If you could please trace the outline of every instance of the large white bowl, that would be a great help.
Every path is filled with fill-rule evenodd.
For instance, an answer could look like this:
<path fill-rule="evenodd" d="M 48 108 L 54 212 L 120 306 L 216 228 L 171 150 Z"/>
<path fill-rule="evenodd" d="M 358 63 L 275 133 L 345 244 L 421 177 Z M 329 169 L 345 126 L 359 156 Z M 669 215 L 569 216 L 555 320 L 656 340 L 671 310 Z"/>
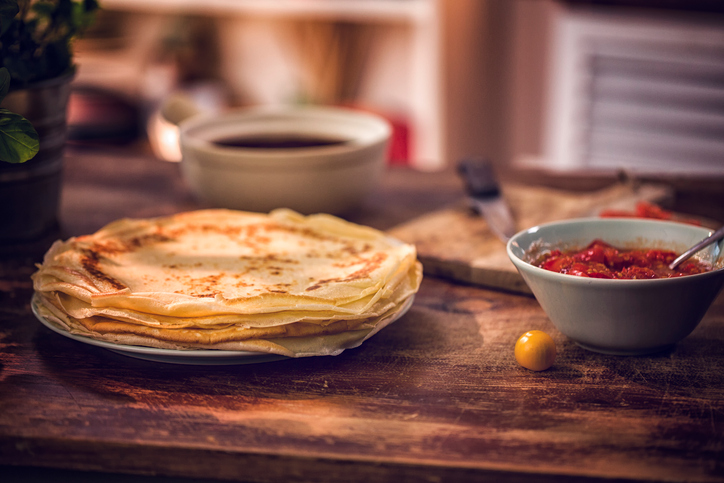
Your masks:
<path fill-rule="evenodd" d="M 180 123 L 181 168 L 184 178 L 198 197 L 212 206 L 262 212 L 282 207 L 289 208 L 305 214 L 322 212 L 341 214 L 355 207 L 374 190 L 385 166 L 387 148 L 391 132 L 390 124 L 381 117 L 351 109 L 328 107 L 282 107 L 278 108 L 249 108 L 236 110 L 220 115 L 197 115 Z M 345 139 L 345 144 L 307 148 L 261 149 L 221 146 L 212 142 L 223 138 L 245 136 L 268 136 L 273 134 L 284 135 L 318 136 Z"/>
<path fill-rule="evenodd" d="M 507 254 L 554 325 L 564 334 L 581 346 L 592 351 L 622 355 L 634 355 L 658 352 L 669 348 L 690 334 L 697 326 L 724 285 L 724 258 L 722 254 L 724 242 L 712 245 L 698 254 L 698 258 L 713 264 L 716 269 L 710 272 L 673 278 L 645 280 L 629 280 L 588 278 L 552 272 L 535 266 L 530 263 L 535 255 L 552 248 L 583 248 L 596 238 L 621 248 L 654 248 L 671 249 L 679 253 L 709 235 L 712 230 L 680 223 L 639 219 L 611 219 L 591 218 L 564 221 L 546 224 L 525 230 L 512 237 L 507 244 Z"/>

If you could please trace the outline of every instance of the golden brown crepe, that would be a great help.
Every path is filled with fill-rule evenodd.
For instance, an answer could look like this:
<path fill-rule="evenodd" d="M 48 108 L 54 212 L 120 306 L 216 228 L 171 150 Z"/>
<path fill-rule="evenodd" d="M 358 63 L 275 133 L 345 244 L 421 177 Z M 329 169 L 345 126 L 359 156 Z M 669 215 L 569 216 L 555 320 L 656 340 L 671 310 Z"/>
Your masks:
<path fill-rule="evenodd" d="M 306 355 L 338 353 L 340 340 L 347 347 L 357 339 L 363 340 L 390 321 L 417 291 L 422 277 L 414 246 L 399 242 L 376 230 L 349 223 L 329 215 L 304 216 L 285 209 L 263 214 L 224 210 L 201 210 L 162 218 L 138 220 L 124 219 L 110 224 L 94 234 L 54 243 L 33 277 L 38 303 L 43 316 L 70 332 L 102 340 L 155 347 L 198 348 L 260 347 L 265 351 L 296 355 L 296 351 L 270 340 L 314 338 L 315 343 L 306 342 L 301 353 Z"/>

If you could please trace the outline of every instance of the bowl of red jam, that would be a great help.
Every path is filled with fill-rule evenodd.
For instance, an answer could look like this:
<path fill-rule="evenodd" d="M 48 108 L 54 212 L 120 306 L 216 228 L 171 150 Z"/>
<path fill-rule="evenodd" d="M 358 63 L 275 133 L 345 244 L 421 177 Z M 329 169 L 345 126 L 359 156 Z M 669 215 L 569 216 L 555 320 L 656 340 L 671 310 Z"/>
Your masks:
<path fill-rule="evenodd" d="M 615 218 L 587 218 L 548 223 L 519 232 L 508 241 L 507 250 L 509 257 L 556 328 L 580 346 L 596 352 L 620 355 L 641 355 L 669 350 L 695 330 L 724 285 L 724 241 L 709 246 L 672 271 L 668 266 L 678 255 L 713 232 L 708 228 L 670 221 Z"/>

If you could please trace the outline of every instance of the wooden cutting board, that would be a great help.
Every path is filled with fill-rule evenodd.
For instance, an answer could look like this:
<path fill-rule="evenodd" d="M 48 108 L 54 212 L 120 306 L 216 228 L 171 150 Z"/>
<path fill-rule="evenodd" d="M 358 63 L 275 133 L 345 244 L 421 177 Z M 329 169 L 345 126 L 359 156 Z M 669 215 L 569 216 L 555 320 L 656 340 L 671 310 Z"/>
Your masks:
<path fill-rule="evenodd" d="M 441 210 L 430 213 L 389 230 L 390 235 L 407 242 L 415 244 L 426 274 L 448 278 L 477 285 L 516 292 L 530 294 L 529 289 L 507 256 L 505 244 L 494 235 L 483 218 L 472 211 L 467 201 L 462 197 L 459 203 Z M 647 184 L 622 183 L 594 192 L 573 192 L 537 187 L 514 185 L 503 185 L 502 191 L 511 208 L 519 231 L 542 223 L 585 216 L 596 216 L 604 209 L 633 210 L 637 202 L 646 201 L 664 205 L 673 199 L 673 191 L 666 186 Z"/>

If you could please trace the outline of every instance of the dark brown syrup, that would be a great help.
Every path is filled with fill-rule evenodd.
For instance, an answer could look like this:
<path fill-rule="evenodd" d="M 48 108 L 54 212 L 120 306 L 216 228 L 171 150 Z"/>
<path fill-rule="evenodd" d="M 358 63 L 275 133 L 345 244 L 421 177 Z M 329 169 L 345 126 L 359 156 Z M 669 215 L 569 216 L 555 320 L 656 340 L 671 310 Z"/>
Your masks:
<path fill-rule="evenodd" d="M 333 146 L 344 144 L 349 141 L 344 139 L 316 136 L 290 135 L 285 135 L 281 136 L 242 136 L 228 137 L 215 140 L 212 142 L 217 146 L 241 148 L 262 149 L 272 149 L 309 148 Z"/>

